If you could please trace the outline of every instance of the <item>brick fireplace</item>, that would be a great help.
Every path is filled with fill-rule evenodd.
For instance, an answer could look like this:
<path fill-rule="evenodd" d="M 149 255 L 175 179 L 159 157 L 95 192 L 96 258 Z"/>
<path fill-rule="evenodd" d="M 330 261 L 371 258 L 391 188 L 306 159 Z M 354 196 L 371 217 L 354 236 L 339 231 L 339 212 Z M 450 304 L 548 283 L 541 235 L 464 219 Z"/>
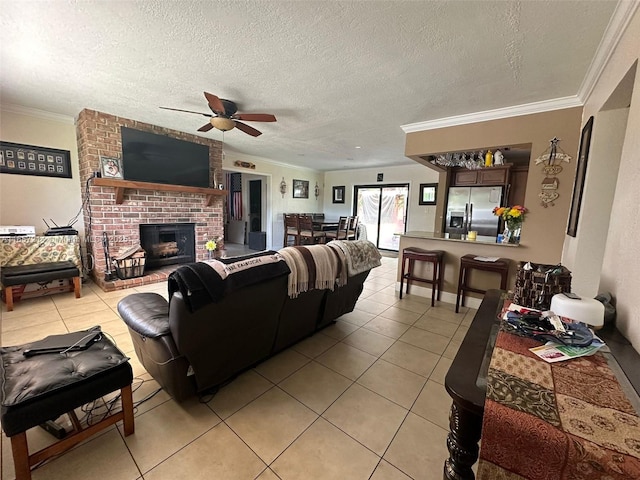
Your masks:
<path fill-rule="evenodd" d="M 92 260 L 92 278 L 103 290 L 108 291 L 164 281 L 176 265 L 146 272 L 143 277 L 108 281 L 104 279 L 107 265 L 103 238 L 106 233 L 110 255 L 115 255 L 120 249 L 141 243 L 139 224 L 193 224 L 195 241 L 195 260 L 204 260 L 207 255 L 204 245 L 207 239 L 214 237 L 223 238 L 223 195 L 214 196 L 188 188 L 181 189 L 172 186 L 149 189 L 132 184 L 126 188 L 119 188 L 109 185 L 95 185 L 106 179 L 87 181 L 93 173 L 100 170 L 100 156 L 122 158 L 120 127 L 128 127 L 209 146 L 210 179 L 215 171 L 222 172 L 221 142 L 120 117 L 85 109 L 78 116 L 76 127 L 77 132 L 82 193 L 84 199 L 88 188 L 88 198 L 84 210 L 85 229 L 87 233 L 86 249 Z"/>

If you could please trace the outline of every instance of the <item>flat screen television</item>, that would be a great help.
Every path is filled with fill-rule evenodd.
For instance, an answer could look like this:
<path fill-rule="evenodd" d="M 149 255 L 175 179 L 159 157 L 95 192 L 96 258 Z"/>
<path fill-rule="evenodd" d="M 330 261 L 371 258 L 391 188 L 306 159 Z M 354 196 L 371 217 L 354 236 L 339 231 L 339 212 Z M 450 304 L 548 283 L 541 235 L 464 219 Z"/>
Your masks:
<path fill-rule="evenodd" d="M 125 180 L 209 188 L 209 147 L 195 143 L 143 131 L 121 127 L 123 162 L 123 176 Z"/>

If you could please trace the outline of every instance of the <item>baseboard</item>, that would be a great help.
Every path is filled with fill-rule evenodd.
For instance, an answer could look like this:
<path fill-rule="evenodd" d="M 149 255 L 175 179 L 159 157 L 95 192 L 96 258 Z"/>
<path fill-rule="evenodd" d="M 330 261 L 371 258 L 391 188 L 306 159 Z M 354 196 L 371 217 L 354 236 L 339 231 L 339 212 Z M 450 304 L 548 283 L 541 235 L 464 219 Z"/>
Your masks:
<path fill-rule="evenodd" d="M 432 288 L 415 285 L 411 285 L 410 290 L 411 295 L 414 295 L 431 299 Z M 465 298 L 465 306 L 474 309 L 478 309 L 483 299 L 467 295 Z M 444 291 L 441 294 L 441 302 L 448 303 L 455 305 L 456 301 L 456 295 L 452 293 Z M 400 290 L 400 282 L 396 282 L 395 289 L 398 293 Z"/>

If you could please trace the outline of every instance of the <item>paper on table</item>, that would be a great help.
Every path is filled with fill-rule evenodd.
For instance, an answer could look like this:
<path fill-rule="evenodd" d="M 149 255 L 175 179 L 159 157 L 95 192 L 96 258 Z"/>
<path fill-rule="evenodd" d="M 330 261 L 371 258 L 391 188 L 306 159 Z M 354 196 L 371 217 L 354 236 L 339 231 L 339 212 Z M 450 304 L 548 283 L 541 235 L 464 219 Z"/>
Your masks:
<path fill-rule="evenodd" d="M 476 260 L 486 262 L 495 262 L 500 258 L 498 257 L 489 257 L 481 256 L 477 256 L 473 259 Z"/>
<path fill-rule="evenodd" d="M 586 347 L 575 347 L 557 344 L 553 342 L 549 342 L 541 346 L 528 349 L 536 355 L 547 362 L 550 363 L 567 360 L 584 356 L 588 356 L 592 355 L 605 346 L 604 342 L 595 335 L 591 345 Z"/>

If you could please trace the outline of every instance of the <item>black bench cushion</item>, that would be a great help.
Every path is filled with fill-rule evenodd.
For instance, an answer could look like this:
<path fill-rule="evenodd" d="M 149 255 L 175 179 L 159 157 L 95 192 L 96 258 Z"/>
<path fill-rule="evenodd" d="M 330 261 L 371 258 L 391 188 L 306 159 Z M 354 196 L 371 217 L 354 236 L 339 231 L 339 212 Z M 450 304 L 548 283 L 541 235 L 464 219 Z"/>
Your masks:
<path fill-rule="evenodd" d="M 54 353 L 25 357 L 22 352 L 29 348 L 31 344 L 0 348 L 0 369 L 1 379 L 0 391 L 2 427 L 8 437 L 55 418 L 82 405 L 130 384 L 133 378 L 131 367 L 126 356 L 103 335 L 102 339 L 90 346 L 87 350 L 62 354 Z"/>
<path fill-rule="evenodd" d="M 45 282 L 58 279 L 77 277 L 80 275 L 79 270 L 72 261 L 63 261 L 61 262 L 48 262 L 29 265 L 8 266 L 0 268 L 0 281 L 6 286 L 20 285 L 38 282 Z"/>

